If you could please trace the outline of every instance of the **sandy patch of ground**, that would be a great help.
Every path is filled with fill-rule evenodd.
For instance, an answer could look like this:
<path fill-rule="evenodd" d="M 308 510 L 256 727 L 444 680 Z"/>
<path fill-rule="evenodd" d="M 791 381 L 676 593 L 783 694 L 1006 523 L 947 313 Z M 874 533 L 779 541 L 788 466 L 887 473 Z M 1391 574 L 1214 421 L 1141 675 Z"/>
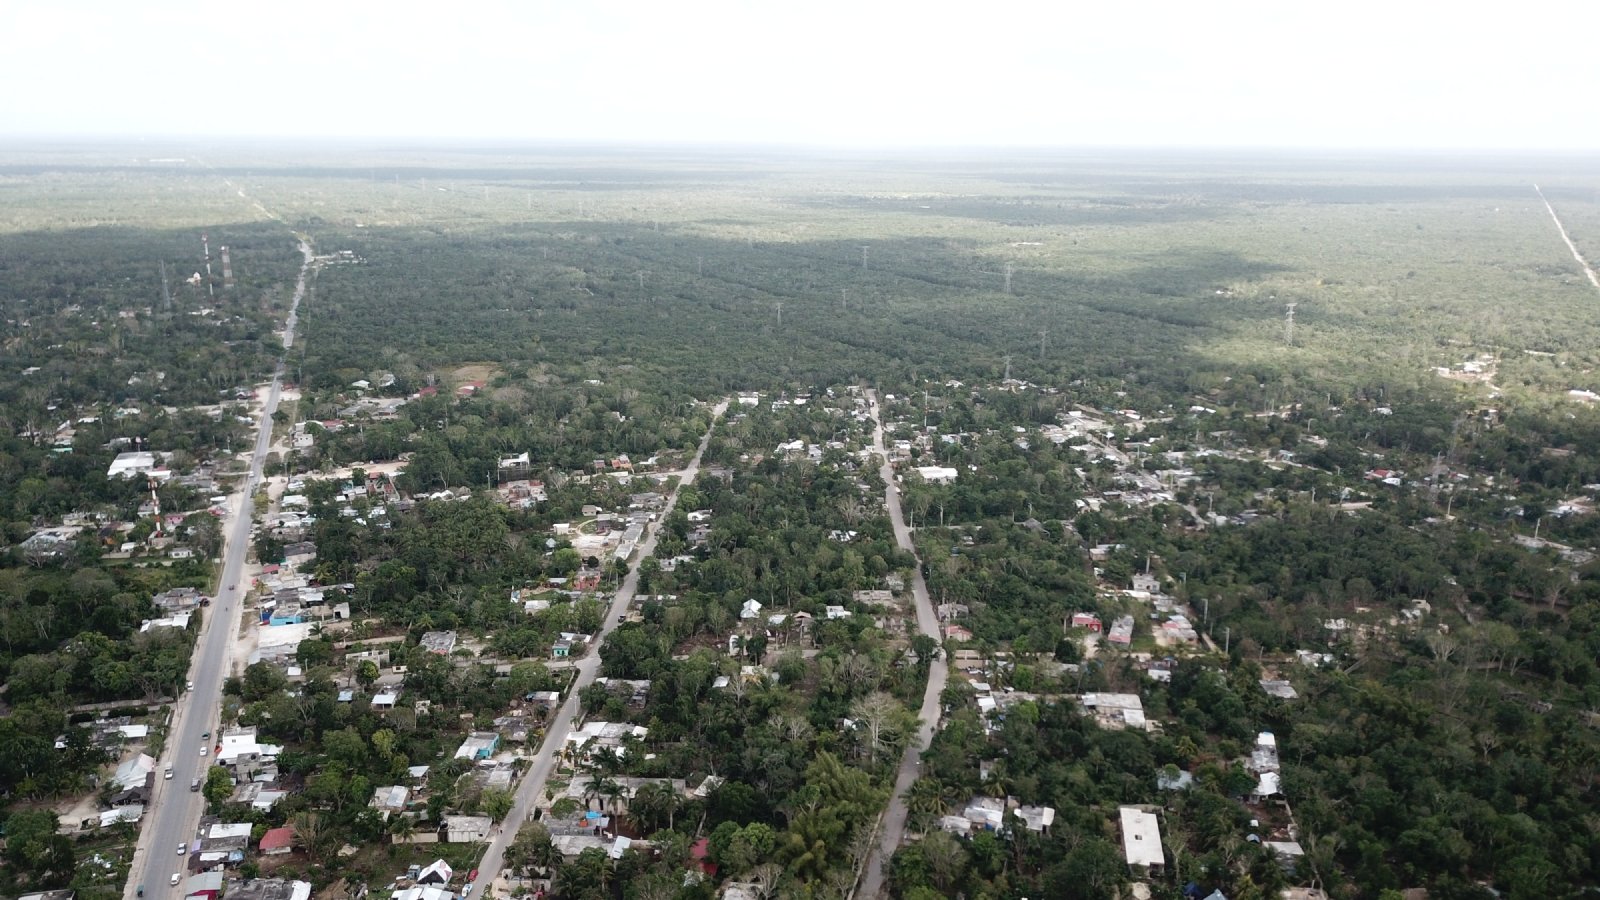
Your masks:
<path fill-rule="evenodd" d="M 453 386 L 458 386 L 469 382 L 478 381 L 489 382 L 500 370 L 492 364 L 468 364 L 457 368 L 447 375 L 447 381 Z"/>

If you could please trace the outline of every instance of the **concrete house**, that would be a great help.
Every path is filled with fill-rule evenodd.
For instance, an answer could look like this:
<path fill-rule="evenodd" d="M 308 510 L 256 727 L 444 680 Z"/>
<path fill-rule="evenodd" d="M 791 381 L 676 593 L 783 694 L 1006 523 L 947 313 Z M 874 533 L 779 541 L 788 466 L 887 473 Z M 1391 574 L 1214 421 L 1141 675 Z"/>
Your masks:
<path fill-rule="evenodd" d="M 486 841 L 493 828 L 491 818 L 484 816 L 446 815 L 444 821 L 447 843 L 480 843 Z"/>
<path fill-rule="evenodd" d="M 1125 860 L 1130 869 L 1141 867 L 1148 869 L 1164 866 L 1164 857 L 1158 819 L 1154 814 L 1132 807 L 1120 807 L 1119 811 Z"/>
<path fill-rule="evenodd" d="M 453 758 L 475 760 L 489 759 L 497 749 L 500 742 L 500 735 L 495 732 L 474 732 L 466 738 L 455 753 Z"/>

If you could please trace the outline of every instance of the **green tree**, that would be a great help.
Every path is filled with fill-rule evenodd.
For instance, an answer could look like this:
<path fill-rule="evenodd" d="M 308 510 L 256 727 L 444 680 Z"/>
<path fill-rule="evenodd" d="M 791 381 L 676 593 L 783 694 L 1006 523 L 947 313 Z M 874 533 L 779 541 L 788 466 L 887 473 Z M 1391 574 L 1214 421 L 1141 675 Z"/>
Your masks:
<path fill-rule="evenodd" d="M 224 766 L 212 766 L 208 769 L 202 789 L 203 794 L 214 810 L 218 808 L 232 796 L 235 786 L 232 776 Z"/>

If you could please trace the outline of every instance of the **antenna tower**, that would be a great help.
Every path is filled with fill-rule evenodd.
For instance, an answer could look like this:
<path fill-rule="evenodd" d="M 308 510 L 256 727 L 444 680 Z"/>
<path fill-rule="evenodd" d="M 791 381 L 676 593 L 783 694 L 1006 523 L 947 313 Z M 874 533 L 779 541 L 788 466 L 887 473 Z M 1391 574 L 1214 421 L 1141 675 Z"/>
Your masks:
<path fill-rule="evenodd" d="M 1297 303 L 1293 302 L 1286 303 L 1286 313 L 1284 329 L 1285 341 L 1286 346 L 1292 346 L 1293 342 L 1294 322 L 1294 314 Z"/>
<path fill-rule="evenodd" d="M 1012 294 L 1012 279 L 1015 267 L 1013 263 L 1006 263 L 1004 273 L 1004 293 L 1008 295 Z"/>
<path fill-rule="evenodd" d="M 166 269 L 164 260 L 160 260 L 160 270 L 162 286 L 163 308 L 163 312 L 171 312 L 172 301 Z"/>
<path fill-rule="evenodd" d="M 780 331 L 782 327 L 782 313 L 783 305 L 781 301 L 776 302 L 776 326 Z"/>
<path fill-rule="evenodd" d="M 1041 359 L 1044 357 L 1046 349 L 1047 330 L 1040 330 L 1038 333 L 1040 341 L 1040 351 L 1039 351 Z"/>
<path fill-rule="evenodd" d="M 869 247 L 865 245 L 861 246 L 862 268 L 865 271 L 868 267 L 868 253 Z"/>
<path fill-rule="evenodd" d="M 1011 364 L 1012 358 L 1009 354 L 1004 357 L 1005 368 L 1004 381 L 1011 381 Z"/>
<path fill-rule="evenodd" d="M 222 246 L 220 250 L 222 266 L 223 284 L 225 291 L 234 288 L 234 282 L 229 253 L 227 246 Z"/>

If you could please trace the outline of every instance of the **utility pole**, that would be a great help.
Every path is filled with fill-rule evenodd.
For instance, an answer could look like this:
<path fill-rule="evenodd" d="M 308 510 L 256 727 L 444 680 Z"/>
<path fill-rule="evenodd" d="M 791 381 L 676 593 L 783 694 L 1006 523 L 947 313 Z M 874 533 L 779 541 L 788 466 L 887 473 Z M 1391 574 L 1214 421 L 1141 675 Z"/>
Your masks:
<path fill-rule="evenodd" d="M 782 327 L 782 310 L 783 306 L 782 301 L 777 301 L 776 306 L 776 321 L 777 327 L 780 331 Z"/>
<path fill-rule="evenodd" d="M 1005 266 L 1004 273 L 1004 293 L 1008 295 L 1012 294 L 1012 278 L 1014 271 L 1014 264 L 1008 262 Z"/>
<path fill-rule="evenodd" d="M 848 309 L 848 289 L 844 288 L 841 288 L 841 311 L 845 313 Z"/>
<path fill-rule="evenodd" d="M 1012 358 L 1009 354 L 1004 357 L 1005 367 L 1004 381 L 1011 381 L 1011 364 Z"/>
<path fill-rule="evenodd" d="M 1043 359 L 1045 355 L 1046 348 L 1047 330 L 1040 330 L 1038 333 L 1040 340 L 1040 351 L 1039 349 L 1040 358 Z"/>
<path fill-rule="evenodd" d="M 1225 627 L 1225 655 L 1231 655 L 1231 628 L 1226 626 Z"/>
<path fill-rule="evenodd" d="M 1203 608 L 1203 624 L 1208 624 L 1209 620 L 1209 598 L 1202 598 Z"/>
<path fill-rule="evenodd" d="M 172 301 L 166 269 L 164 260 L 160 260 L 160 270 L 162 287 L 163 307 L 163 312 L 171 312 Z"/>
<path fill-rule="evenodd" d="M 703 255 L 696 255 L 697 267 L 697 277 L 703 276 L 703 267 L 704 259 Z"/>

